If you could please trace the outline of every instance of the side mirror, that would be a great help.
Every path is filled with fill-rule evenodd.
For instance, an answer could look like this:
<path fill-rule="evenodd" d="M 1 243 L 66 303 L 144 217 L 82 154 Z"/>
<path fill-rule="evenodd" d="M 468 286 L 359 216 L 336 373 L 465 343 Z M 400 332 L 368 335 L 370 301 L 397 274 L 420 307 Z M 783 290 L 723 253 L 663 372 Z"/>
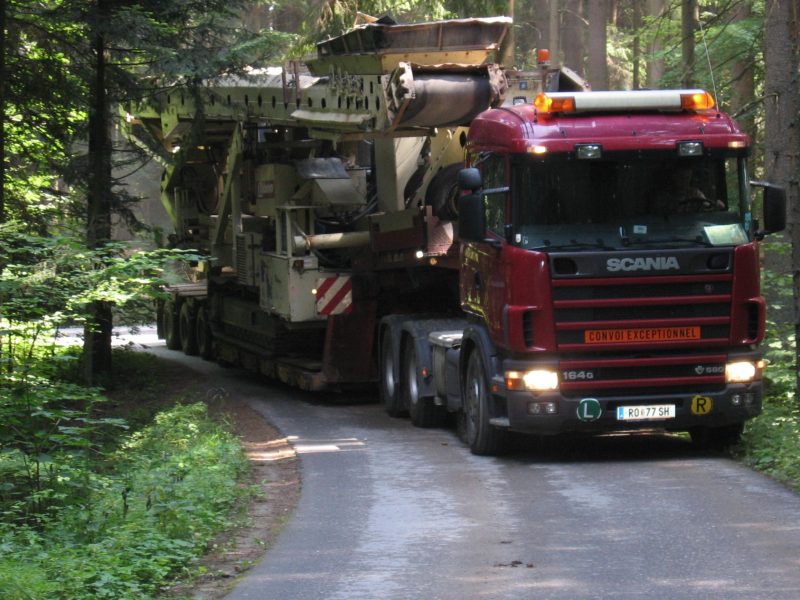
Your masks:
<path fill-rule="evenodd" d="M 484 240 L 486 231 L 486 219 L 484 206 L 481 195 L 477 192 L 473 192 L 459 197 L 459 207 L 458 230 L 460 239 L 467 241 L 475 241 L 479 242 Z"/>
<path fill-rule="evenodd" d="M 458 203 L 459 211 L 458 222 L 460 239 L 467 241 L 484 241 L 486 226 L 485 208 L 479 191 L 482 186 L 482 178 L 480 172 L 477 168 L 464 168 L 458 172 L 458 189 L 466 193 L 459 198 Z"/>
<path fill-rule="evenodd" d="M 482 187 L 482 180 L 480 172 L 478 169 L 473 167 L 474 168 L 465 168 L 460 170 L 458 174 L 458 186 L 460 190 L 474 192 Z"/>
<path fill-rule="evenodd" d="M 764 188 L 763 208 L 764 228 L 764 234 L 774 233 L 779 232 L 784 230 L 786 226 L 786 193 L 783 187 L 767 184 Z"/>

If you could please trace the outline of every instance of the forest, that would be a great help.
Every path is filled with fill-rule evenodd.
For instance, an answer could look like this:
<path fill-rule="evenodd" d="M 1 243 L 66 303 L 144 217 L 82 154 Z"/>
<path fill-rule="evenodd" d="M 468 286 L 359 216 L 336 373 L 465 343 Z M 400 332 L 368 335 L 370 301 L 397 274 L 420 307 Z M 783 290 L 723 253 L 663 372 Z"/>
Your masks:
<path fill-rule="evenodd" d="M 755 141 L 750 167 L 751 177 L 785 187 L 789 206 L 787 234 L 763 244 L 764 293 L 768 301 L 768 396 L 763 415 L 748 425 L 742 443 L 732 452 L 750 465 L 800 487 L 800 423 L 796 335 L 800 326 L 800 164 L 800 8 L 792 0 L 433 0 L 0 0 L 0 447 L 0 596 L 11 598 L 151 598 L 201 552 L 220 519 L 205 510 L 225 512 L 236 499 L 233 484 L 246 467 L 233 439 L 193 404 L 146 421 L 116 414 L 105 393 L 125 377 L 140 378 L 152 364 L 146 357 L 111 350 L 112 327 L 153 322 L 153 300 L 169 272 L 165 266 L 198 258 L 191 250 L 170 248 L 167 233 L 145 220 L 130 182 L 153 160 L 168 161 L 174 157 L 126 143 L 123 106 L 172 90 L 192 95 L 219 77 L 306 56 L 322 41 L 372 17 L 388 15 L 399 22 L 468 17 L 513 16 L 513 26 L 502 53 L 502 63 L 522 70 L 536 66 L 536 49 L 549 48 L 553 62 L 566 65 L 599 90 L 698 88 L 709 90 Z M 218 500 L 214 507 L 200 506 L 203 490 L 192 489 L 181 500 L 209 518 L 189 521 L 178 516 L 175 472 L 188 462 L 200 469 L 224 463 L 229 470 L 203 482 Z M 176 458 L 176 465 L 157 465 L 171 437 L 179 446 L 199 428 L 209 438 L 209 453 Z M 83 328 L 83 347 L 64 347 L 58 333 L 65 327 Z M 95 568 L 77 567 L 93 556 Z"/>

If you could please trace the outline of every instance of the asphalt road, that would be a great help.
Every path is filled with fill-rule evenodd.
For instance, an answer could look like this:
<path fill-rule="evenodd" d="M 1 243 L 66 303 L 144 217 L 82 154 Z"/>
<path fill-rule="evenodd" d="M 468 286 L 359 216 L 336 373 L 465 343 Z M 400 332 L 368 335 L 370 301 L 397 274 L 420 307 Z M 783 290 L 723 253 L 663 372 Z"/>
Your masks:
<path fill-rule="evenodd" d="M 227 598 L 231 600 L 256 599 L 516 599 L 643 598 L 800 599 L 800 496 L 721 455 L 697 453 L 685 440 L 662 435 L 617 437 L 588 440 L 532 441 L 507 458 L 474 457 L 449 429 L 422 430 L 385 415 L 380 407 L 361 398 L 310 395 L 264 381 L 244 372 L 153 347 L 155 353 L 184 361 L 188 368 L 211 374 L 227 392 L 243 398 L 293 440 L 301 460 L 302 492 L 298 508 L 262 562 L 247 572 Z"/>

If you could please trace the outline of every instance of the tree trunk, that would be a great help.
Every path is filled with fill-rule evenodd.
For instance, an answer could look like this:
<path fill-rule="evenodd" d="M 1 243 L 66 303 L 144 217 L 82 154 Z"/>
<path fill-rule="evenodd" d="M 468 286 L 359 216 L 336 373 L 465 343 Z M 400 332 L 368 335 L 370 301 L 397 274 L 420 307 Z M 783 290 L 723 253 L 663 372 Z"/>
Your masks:
<path fill-rule="evenodd" d="M 733 93 L 730 102 L 730 111 L 751 138 L 755 139 L 756 134 L 755 115 L 753 109 L 743 114 L 742 110 L 753 106 L 755 101 L 755 88 L 754 65 L 755 61 L 754 48 L 743 48 L 741 53 L 731 64 L 732 87 Z M 735 9 L 733 17 L 734 22 L 748 19 L 751 15 L 751 6 L 747 3 L 742 2 Z"/>
<path fill-rule="evenodd" d="M 633 2 L 633 7 L 632 24 L 634 39 L 633 37 L 632 58 L 633 67 L 632 78 L 632 89 L 636 90 L 641 88 L 641 41 L 642 19 L 642 6 L 640 2 Z"/>
<path fill-rule="evenodd" d="M 646 84 L 648 88 L 653 89 L 660 87 L 660 82 L 664 74 L 665 64 L 662 56 L 663 48 L 663 37 L 660 32 L 660 23 L 655 28 L 648 50 L 649 55 L 647 61 Z M 646 7 L 648 17 L 655 17 L 662 19 L 665 13 L 665 0 L 647 0 Z"/>
<path fill-rule="evenodd" d="M 110 17 L 109 0 L 96 0 L 96 20 L 94 24 L 93 40 L 95 64 L 94 80 L 92 85 L 89 118 L 87 219 L 86 230 L 86 244 L 91 249 L 99 249 L 111 239 L 111 159 L 110 110 L 107 86 L 106 39 L 103 28 Z M 85 327 L 84 350 L 84 376 L 88 384 L 96 383 L 97 377 L 110 371 L 111 365 L 111 344 L 112 312 L 109 303 L 95 300 L 89 307 L 89 321 Z"/>
<path fill-rule="evenodd" d="M 515 55 L 516 47 L 514 27 L 514 0 L 507 0 L 507 16 L 511 17 L 512 21 L 501 47 L 501 64 L 509 68 L 515 67 Z"/>
<path fill-rule="evenodd" d="M 765 153 L 764 162 L 766 179 L 786 188 L 789 209 L 788 220 L 788 233 L 792 243 L 793 311 L 796 339 L 800 339 L 800 179 L 800 161 L 797 156 L 800 151 L 800 91 L 797 78 L 800 56 L 798 48 L 798 9 L 795 0 L 767 0 L 765 7 L 765 37 L 764 49 L 765 71 Z M 800 392 L 800 354 L 798 350 L 800 344 L 796 344 L 796 392 Z"/>
<path fill-rule="evenodd" d="M 694 34 L 697 27 L 698 18 L 697 14 L 698 8 L 696 0 L 682 0 L 681 20 L 682 56 L 682 87 L 691 89 L 694 85 L 693 80 L 694 64 L 695 60 L 694 55 L 695 45 Z"/>
<path fill-rule="evenodd" d="M 565 65 L 583 77 L 585 73 L 584 65 L 585 47 L 585 38 L 584 33 L 586 25 L 583 14 L 583 4 L 581 0 L 565 0 L 562 21 L 562 32 L 561 39 Z"/>
<path fill-rule="evenodd" d="M 548 27 L 549 31 L 548 40 L 548 44 L 553 64 L 560 64 L 560 41 L 559 37 L 560 27 L 560 5 L 559 0 L 549 0 L 549 20 Z"/>
<path fill-rule="evenodd" d="M 610 6 L 608 0 L 596 0 L 588 3 L 587 17 L 589 30 L 588 43 L 588 60 L 587 77 L 593 90 L 607 90 L 609 86 L 609 77 L 607 59 L 607 23 Z"/>

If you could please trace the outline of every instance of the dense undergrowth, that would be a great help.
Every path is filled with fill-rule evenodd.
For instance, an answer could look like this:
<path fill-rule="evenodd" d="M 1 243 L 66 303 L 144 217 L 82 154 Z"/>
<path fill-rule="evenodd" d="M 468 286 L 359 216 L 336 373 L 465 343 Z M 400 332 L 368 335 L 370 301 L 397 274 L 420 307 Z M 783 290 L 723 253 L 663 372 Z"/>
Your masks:
<path fill-rule="evenodd" d="M 769 321 L 764 347 L 768 365 L 766 372 L 766 395 L 762 414 L 747 423 L 742 441 L 734 451 L 746 464 L 773 477 L 800 492 L 800 406 L 796 393 L 795 347 L 796 341 L 791 320 L 787 315 L 786 307 L 792 306 L 792 281 L 790 273 L 765 270 L 763 275 L 764 279 L 765 295 L 769 300 L 768 315 L 778 317 Z M 789 253 L 788 243 L 769 243 L 767 251 L 774 253 Z"/>
<path fill-rule="evenodd" d="M 139 373 L 156 370 L 154 357 L 128 352 L 115 355 L 117 387 L 136 390 L 131 394 L 142 402 L 114 402 L 97 390 L 82 388 L 63 379 L 71 370 L 61 368 L 61 376 L 48 379 L 29 372 L 16 377 L 5 376 L 0 393 L 0 579 L 0 596 L 3 600 L 110 598 L 152 599 L 176 577 L 190 575 L 194 559 L 203 554 L 214 535 L 230 525 L 231 506 L 248 490 L 237 483 L 248 467 L 238 440 L 222 425 L 208 416 L 205 404 L 149 404 L 157 378 L 140 378 Z M 63 362 L 70 352 L 51 352 Z"/>

